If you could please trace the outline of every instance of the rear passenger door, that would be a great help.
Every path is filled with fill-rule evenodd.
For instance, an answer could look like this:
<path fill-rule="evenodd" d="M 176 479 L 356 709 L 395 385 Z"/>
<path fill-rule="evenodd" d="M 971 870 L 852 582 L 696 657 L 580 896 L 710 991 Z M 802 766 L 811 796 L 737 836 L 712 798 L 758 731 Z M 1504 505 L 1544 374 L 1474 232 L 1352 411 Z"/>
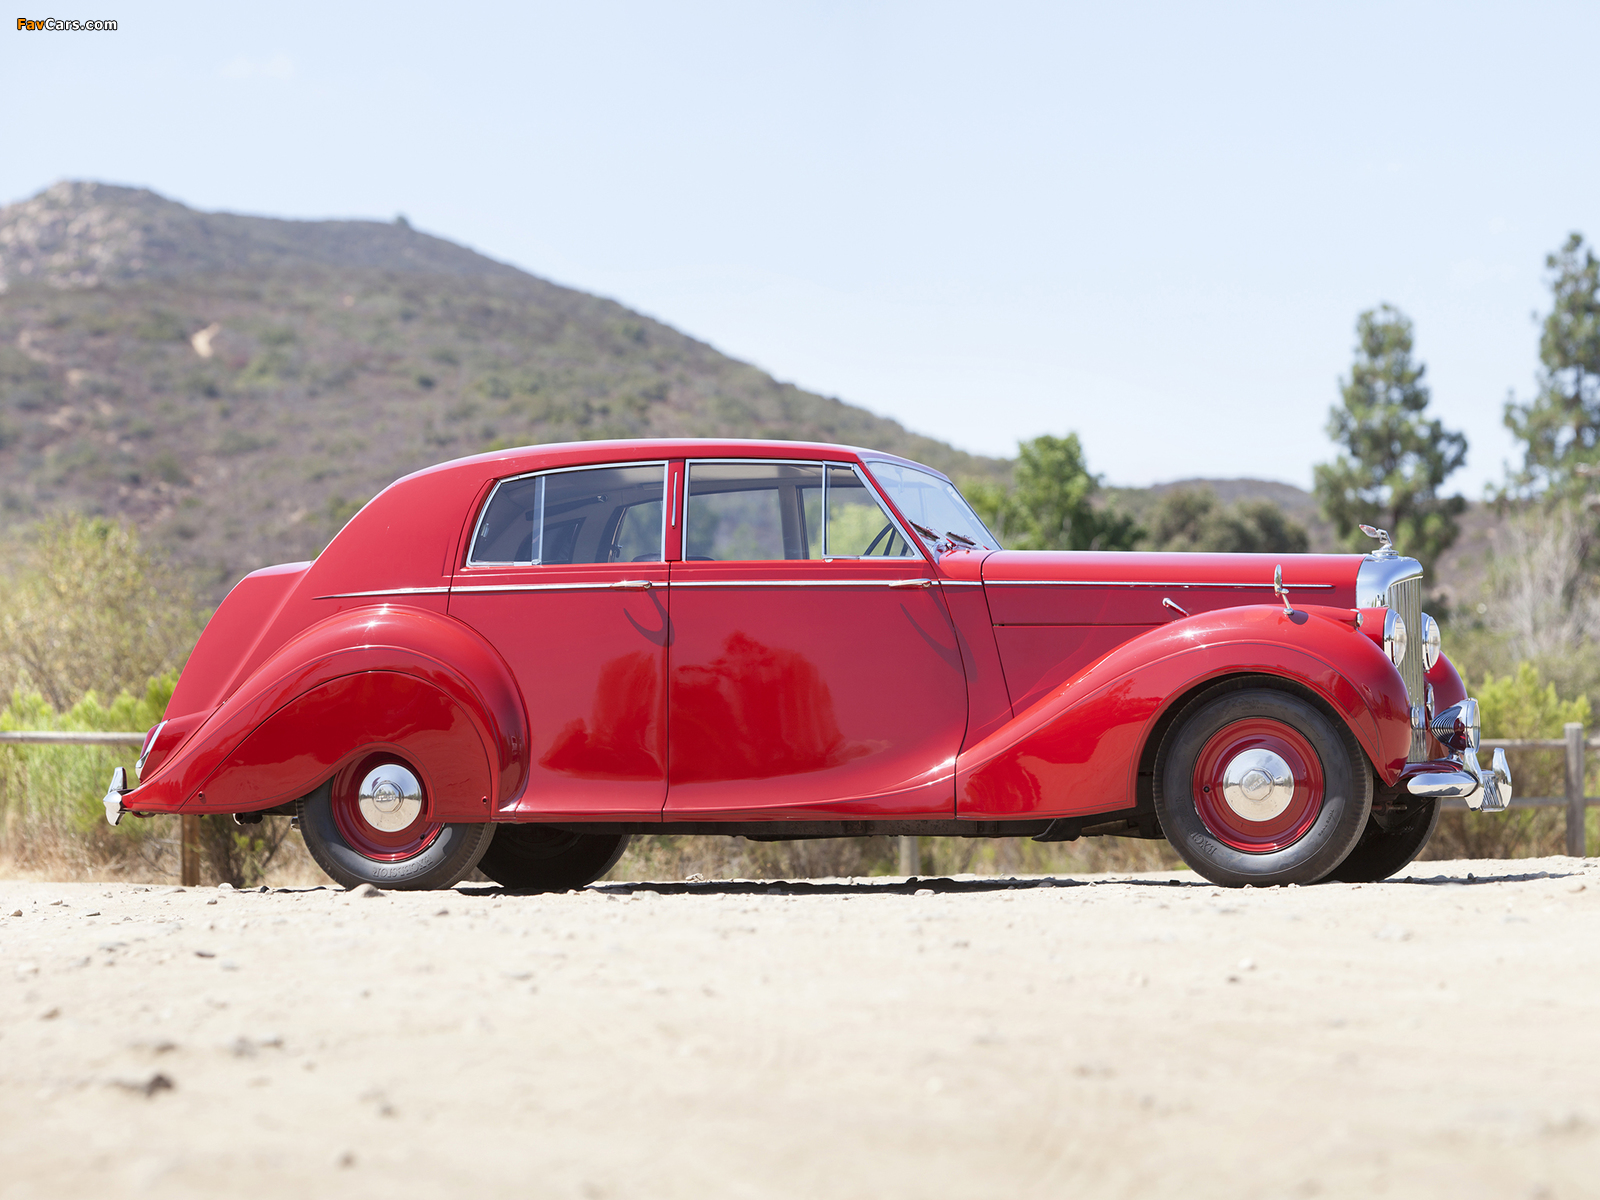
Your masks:
<path fill-rule="evenodd" d="M 885 509 L 864 474 L 845 463 L 734 460 L 688 462 L 683 555 L 671 568 L 674 639 L 669 649 L 671 749 L 666 819 L 886 819 L 953 815 L 953 764 L 965 727 L 968 699 L 960 654 L 930 564 Z"/>
<path fill-rule="evenodd" d="M 449 612 L 482 633 L 506 658 L 517 678 L 528 713 L 530 778 L 521 796 L 506 798 L 512 811 L 594 819 L 660 816 L 666 788 L 666 650 L 669 634 L 664 535 L 667 463 L 638 463 L 538 473 L 499 482 L 484 508 L 470 544 L 467 563 L 454 577 Z"/>

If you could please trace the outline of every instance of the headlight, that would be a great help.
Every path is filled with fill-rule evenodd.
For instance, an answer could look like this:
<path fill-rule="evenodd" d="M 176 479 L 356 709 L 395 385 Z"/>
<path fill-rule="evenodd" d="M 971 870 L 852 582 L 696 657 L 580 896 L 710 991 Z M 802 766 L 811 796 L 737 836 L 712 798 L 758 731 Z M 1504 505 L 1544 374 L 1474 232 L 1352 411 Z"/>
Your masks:
<path fill-rule="evenodd" d="M 1438 660 L 1441 652 L 1441 634 L 1437 623 L 1428 613 L 1421 613 L 1421 644 L 1425 671 L 1430 671 Z"/>
<path fill-rule="evenodd" d="M 1397 667 L 1401 665 L 1406 655 L 1407 643 L 1407 631 L 1405 623 L 1399 613 L 1391 609 L 1385 614 L 1383 634 L 1383 647 L 1386 654 Z"/>

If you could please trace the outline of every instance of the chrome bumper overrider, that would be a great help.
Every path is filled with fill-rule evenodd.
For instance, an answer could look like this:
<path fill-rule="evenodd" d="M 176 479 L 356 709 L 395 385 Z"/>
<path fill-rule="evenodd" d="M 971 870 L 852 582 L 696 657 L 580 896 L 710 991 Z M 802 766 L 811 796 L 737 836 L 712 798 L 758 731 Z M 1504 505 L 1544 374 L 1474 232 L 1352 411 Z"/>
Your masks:
<path fill-rule="evenodd" d="M 1447 759 L 1409 765 L 1403 782 L 1409 794 L 1425 797 L 1462 799 L 1473 811 L 1502 812 L 1511 806 L 1513 787 L 1504 749 L 1494 749 L 1490 769 L 1484 770 L 1478 759 L 1481 732 L 1477 701 L 1467 699 L 1440 712 L 1428 724 L 1429 732 L 1451 753 Z"/>
<path fill-rule="evenodd" d="M 122 796 L 132 789 L 127 786 L 125 768 L 119 766 L 113 772 L 108 790 L 103 800 L 108 822 L 113 826 L 118 825 L 126 811 L 122 803 Z"/>

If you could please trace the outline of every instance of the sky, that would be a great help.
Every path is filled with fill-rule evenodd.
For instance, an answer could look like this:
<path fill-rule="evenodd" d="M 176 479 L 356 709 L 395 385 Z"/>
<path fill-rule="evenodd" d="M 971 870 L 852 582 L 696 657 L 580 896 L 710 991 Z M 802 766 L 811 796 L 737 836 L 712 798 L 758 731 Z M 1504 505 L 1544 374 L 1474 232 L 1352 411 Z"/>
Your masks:
<path fill-rule="evenodd" d="M 286 217 L 407 217 L 412 224 L 557 282 L 611 297 L 800 386 L 859 405 L 974 452 L 1011 456 L 1022 438 L 1077 431 L 1091 467 L 1115 485 L 1247 476 L 1310 486 L 1314 464 L 1333 456 L 1325 421 L 1352 359 L 1356 314 L 1386 301 L 1412 317 L 1437 416 L 1469 436 L 1469 463 L 1446 486 L 1478 498 L 1518 455 L 1500 420 L 1507 395 L 1532 396 L 1537 368 L 1537 316 L 1550 306 L 1544 258 L 1574 230 L 1600 240 L 1600 4 L 1265 4 L 619 3 L 206 5 L 105 0 L 91 16 L 117 19 L 115 33 L 0 31 L 0 204 L 24 199 L 62 178 L 145 186 L 195 207 Z"/>

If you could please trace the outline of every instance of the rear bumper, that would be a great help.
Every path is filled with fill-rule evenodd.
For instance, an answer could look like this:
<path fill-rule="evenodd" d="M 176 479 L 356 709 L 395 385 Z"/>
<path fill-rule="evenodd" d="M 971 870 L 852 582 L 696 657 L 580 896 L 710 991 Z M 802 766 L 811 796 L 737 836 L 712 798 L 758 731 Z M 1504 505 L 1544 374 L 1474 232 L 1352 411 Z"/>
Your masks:
<path fill-rule="evenodd" d="M 131 790 L 127 785 L 125 768 L 117 767 L 113 771 L 108 791 L 103 799 L 108 823 L 116 827 L 127 811 L 123 804 L 122 797 Z"/>

